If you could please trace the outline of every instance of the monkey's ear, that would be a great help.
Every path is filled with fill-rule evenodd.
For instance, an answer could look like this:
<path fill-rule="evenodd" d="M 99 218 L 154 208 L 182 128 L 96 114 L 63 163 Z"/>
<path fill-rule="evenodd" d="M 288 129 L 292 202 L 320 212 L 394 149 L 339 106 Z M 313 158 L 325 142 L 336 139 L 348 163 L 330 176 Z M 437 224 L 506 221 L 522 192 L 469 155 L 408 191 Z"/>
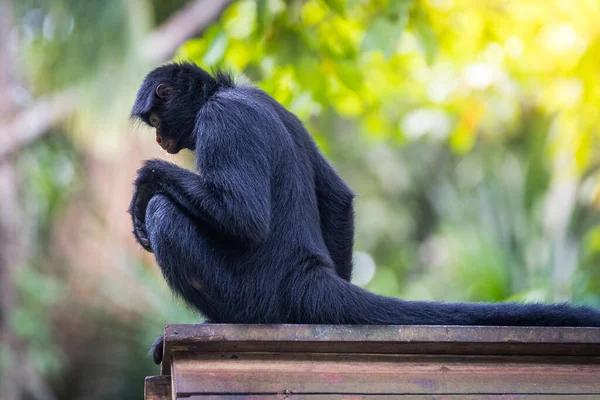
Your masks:
<path fill-rule="evenodd" d="M 156 87 L 155 91 L 157 96 L 162 99 L 165 99 L 170 96 L 171 92 L 171 88 L 166 85 L 161 83 Z"/>

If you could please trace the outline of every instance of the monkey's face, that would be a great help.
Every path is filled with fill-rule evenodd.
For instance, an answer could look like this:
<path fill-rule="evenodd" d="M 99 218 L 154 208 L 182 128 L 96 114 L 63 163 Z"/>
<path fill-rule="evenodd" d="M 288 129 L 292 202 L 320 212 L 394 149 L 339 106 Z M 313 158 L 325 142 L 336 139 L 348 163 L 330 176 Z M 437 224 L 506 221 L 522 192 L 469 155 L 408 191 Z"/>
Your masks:
<path fill-rule="evenodd" d="M 182 149 L 177 138 L 170 134 L 170 132 L 162 122 L 162 119 L 157 112 L 151 112 L 148 120 L 148 124 L 155 128 L 156 141 L 159 146 L 171 154 L 176 154 Z"/>
<path fill-rule="evenodd" d="M 172 133 L 179 131 L 174 129 L 169 125 L 174 125 L 175 121 L 172 115 L 173 111 L 172 109 L 174 101 L 172 88 L 167 83 L 159 83 L 155 89 L 155 94 L 158 99 L 154 108 L 149 114 L 147 123 L 151 126 L 155 128 L 156 142 L 165 150 L 171 154 L 176 154 L 183 148 L 180 138 Z"/>
<path fill-rule="evenodd" d="M 198 66 L 188 63 L 170 64 L 156 68 L 146 76 L 138 92 L 131 114 L 131 118 L 139 120 L 156 129 L 155 140 L 163 149 L 172 154 L 176 154 L 182 149 L 194 150 L 196 142 L 195 124 L 198 112 L 217 87 L 216 80 Z"/>
<path fill-rule="evenodd" d="M 159 83 L 153 91 L 152 107 L 146 112 L 140 113 L 139 118 L 145 123 L 155 129 L 155 139 L 161 148 L 172 154 L 176 154 L 181 150 L 185 148 L 192 150 L 194 149 L 193 131 L 193 110 L 186 110 L 190 106 L 176 97 L 177 93 L 168 83 Z"/>

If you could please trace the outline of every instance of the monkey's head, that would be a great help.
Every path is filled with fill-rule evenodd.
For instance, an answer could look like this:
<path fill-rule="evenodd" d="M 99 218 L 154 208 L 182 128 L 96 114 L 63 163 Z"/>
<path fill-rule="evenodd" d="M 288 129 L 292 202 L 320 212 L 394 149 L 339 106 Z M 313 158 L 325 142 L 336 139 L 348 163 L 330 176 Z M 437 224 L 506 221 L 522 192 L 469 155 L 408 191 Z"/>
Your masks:
<path fill-rule="evenodd" d="M 137 119 L 156 129 L 156 140 L 159 145 L 170 154 L 176 154 L 182 149 L 194 150 L 196 141 L 194 129 L 197 114 L 200 109 L 219 87 L 218 81 L 205 71 L 194 64 L 189 63 L 167 64 L 157 68 L 146 76 L 138 92 L 131 114 L 131 119 Z"/>

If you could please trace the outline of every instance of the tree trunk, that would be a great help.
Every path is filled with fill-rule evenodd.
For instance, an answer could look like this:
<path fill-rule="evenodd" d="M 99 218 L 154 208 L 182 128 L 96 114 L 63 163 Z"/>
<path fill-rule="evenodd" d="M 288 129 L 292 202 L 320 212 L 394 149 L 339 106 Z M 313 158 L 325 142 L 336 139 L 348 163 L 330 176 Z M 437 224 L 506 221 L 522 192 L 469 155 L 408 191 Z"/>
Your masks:
<path fill-rule="evenodd" d="M 2 372 L 0 376 L 0 391 L 3 400 L 18 400 L 22 398 L 23 381 L 19 378 L 22 371 L 19 367 L 21 355 L 20 347 L 16 337 L 12 331 L 9 322 L 16 303 L 16 292 L 15 283 L 16 269 L 21 259 L 22 241 L 20 240 L 17 192 L 17 180 L 12 156 L 0 160 L 0 341 L 4 351 L 6 364 L 2 366 Z M 12 25 L 12 5 L 10 0 L 0 0 L 0 126 L 7 126 L 14 116 L 14 112 L 10 88 L 12 75 L 13 62 L 9 46 L 10 32 Z M 12 132 L 0 132 L 0 136 L 9 141 Z"/>

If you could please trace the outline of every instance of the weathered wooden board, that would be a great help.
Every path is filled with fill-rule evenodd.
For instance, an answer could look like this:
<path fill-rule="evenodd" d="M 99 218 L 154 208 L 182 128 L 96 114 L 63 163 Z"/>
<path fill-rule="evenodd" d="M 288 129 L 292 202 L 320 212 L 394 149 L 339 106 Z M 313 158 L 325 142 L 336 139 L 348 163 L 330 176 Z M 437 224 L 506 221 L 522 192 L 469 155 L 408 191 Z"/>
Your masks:
<path fill-rule="evenodd" d="M 600 329 L 592 328 L 417 326 L 334 326 L 312 325 L 170 325 L 165 328 L 165 361 L 162 367 L 162 376 L 148 378 L 146 384 L 146 400 L 182 399 L 198 400 L 235 399 L 325 399 L 402 399 L 477 400 L 492 399 L 513 400 L 572 399 L 581 400 L 600 399 Z"/>
<path fill-rule="evenodd" d="M 543 400 L 547 399 L 552 400 L 598 400 L 597 395 L 568 395 L 562 394 L 550 395 L 546 394 L 540 395 L 515 395 L 493 394 L 459 395 L 453 394 L 424 396 L 418 395 L 397 395 L 339 394 L 330 395 L 316 394 L 302 394 L 298 395 L 290 394 L 281 394 L 277 395 L 269 394 L 267 395 L 219 395 L 195 396 L 180 398 L 178 399 L 201 400 L 397 400 L 501 400 Z"/>
<path fill-rule="evenodd" d="M 178 357 L 172 364 L 172 373 L 176 377 L 175 390 L 178 395 L 213 394 L 219 393 L 242 394 L 296 393 L 347 394 L 363 393 L 376 394 L 463 394 L 496 393 L 524 394 L 533 393 L 596 394 L 600 397 L 600 357 L 581 365 L 577 359 L 540 360 L 536 358 L 517 356 L 488 358 L 473 356 L 448 358 L 450 357 L 355 354 L 325 354 L 205 353 L 193 358 Z"/>
<path fill-rule="evenodd" d="M 168 325 L 165 329 L 165 361 L 162 366 L 162 374 L 170 374 L 170 359 L 176 352 L 263 352 L 324 353 L 419 354 L 494 355 L 543 355 L 600 356 L 600 328 L 512 327 L 434 326 L 355 326 L 333 325 L 254 325 L 202 324 L 198 325 Z"/>
<path fill-rule="evenodd" d="M 171 383 L 171 376 L 153 376 L 149 377 L 146 377 L 145 383 L 144 396 L 145 400 L 169 400 L 173 398 L 173 395 Z"/>

